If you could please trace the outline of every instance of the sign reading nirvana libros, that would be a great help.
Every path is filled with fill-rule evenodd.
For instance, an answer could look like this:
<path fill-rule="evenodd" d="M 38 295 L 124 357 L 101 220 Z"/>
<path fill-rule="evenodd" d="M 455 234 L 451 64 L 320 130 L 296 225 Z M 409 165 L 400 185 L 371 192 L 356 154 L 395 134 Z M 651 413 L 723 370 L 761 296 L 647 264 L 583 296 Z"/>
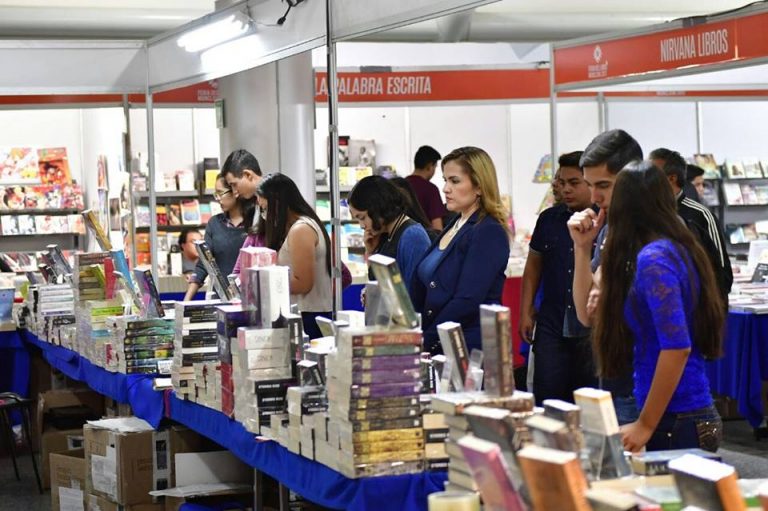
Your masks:
<path fill-rule="evenodd" d="M 615 39 L 608 39 L 569 46 L 556 47 L 554 53 L 555 85 L 561 87 L 584 82 L 607 80 L 637 75 L 746 60 L 768 56 L 768 12 L 725 20 L 702 23 L 688 27 L 677 28 Z"/>

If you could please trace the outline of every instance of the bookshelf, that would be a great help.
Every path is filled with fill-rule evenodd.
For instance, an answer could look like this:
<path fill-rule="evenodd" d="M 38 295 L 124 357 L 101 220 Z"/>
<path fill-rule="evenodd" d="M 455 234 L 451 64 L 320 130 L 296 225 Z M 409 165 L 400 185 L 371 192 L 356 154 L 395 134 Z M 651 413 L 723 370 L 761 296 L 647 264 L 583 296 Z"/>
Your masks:
<path fill-rule="evenodd" d="M 706 186 L 712 189 L 711 193 L 704 197 L 704 202 L 718 218 L 725 232 L 726 243 L 729 254 L 739 256 L 745 256 L 749 249 L 749 242 L 758 239 L 768 239 L 768 177 L 730 177 L 726 176 L 721 178 L 713 178 L 705 180 Z"/>

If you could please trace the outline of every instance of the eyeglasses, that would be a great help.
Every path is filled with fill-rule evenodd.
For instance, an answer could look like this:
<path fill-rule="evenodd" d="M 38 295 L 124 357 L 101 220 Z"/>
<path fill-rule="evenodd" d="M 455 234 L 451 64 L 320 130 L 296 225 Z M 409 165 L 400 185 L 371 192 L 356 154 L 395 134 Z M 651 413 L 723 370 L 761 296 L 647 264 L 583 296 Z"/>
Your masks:
<path fill-rule="evenodd" d="M 231 188 L 230 190 L 226 190 L 222 192 L 214 192 L 213 196 L 215 200 L 220 202 L 224 196 L 225 197 L 227 195 L 232 193 L 232 192 Z"/>

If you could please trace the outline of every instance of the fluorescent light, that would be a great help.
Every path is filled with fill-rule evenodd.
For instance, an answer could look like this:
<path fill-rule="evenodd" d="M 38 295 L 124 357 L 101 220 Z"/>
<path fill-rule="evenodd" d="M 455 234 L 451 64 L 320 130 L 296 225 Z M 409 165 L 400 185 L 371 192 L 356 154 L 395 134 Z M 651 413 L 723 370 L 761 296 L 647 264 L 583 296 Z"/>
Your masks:
<path fill-rule="evenodd" d="M 190 32 L 183 34 L 177 41 L 178 46 L 182 47 L 189 52 L 198 52 L 236 38 L 248 31 L 249 23 L 241 13 L 237 13 L 220 20 L 205 25 Z"/>
<path fill-rule="evenodd" d="M 264 51 L 263 43 L 258 34 L 252 34 L 247 36 L 213 47 L 203 52 L 200 57 L 203 70 L 207 72 L 227 70 L 239 66 L 255 57 L 260 57 Z"/>

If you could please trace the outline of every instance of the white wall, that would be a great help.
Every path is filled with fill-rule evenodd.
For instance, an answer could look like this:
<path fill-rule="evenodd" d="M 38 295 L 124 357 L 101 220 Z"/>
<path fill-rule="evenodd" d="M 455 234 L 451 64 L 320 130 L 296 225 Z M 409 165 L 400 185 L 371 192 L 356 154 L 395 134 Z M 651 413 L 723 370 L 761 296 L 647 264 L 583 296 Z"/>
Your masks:
<path fill-rule="evenodd" d="M 729 102 L 711 102 L 702 104 L 702 116 L 703 152 L 712 153 L 718 163 L 722 163 L 724 159 L 768 158 L 768 149 L 765 142 L 768 138 L 768 102 L 744 101 L 746 102 L 733 101 Z"/>
<path fill-rule="evenodd" d="M 691 156 L 697 152 L 696 129 L 696 109 L 695 102 L 689 101 L 670 101 L 664 102 L 646 101 L 622 102 L 608 102 L 608 129 L 615 129 L 619 128 L 625 130 L 639 142 L 645 157 L 653 150 L 662 147 L 677 151 L 686 158 Z"/>

